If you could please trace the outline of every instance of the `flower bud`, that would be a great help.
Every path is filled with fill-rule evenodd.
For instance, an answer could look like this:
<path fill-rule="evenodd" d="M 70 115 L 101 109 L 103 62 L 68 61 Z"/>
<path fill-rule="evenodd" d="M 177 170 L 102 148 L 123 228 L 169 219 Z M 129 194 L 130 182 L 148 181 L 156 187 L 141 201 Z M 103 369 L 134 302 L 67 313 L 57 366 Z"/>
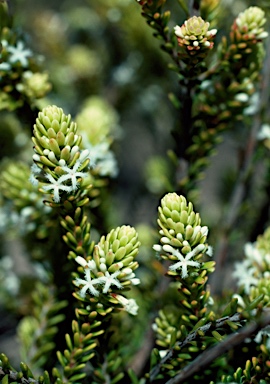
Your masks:
<path fill-rule="evenodd" d="M 200 17 L 194 16 L 187 20 L 186 20 L 182 26 L 175 26 L 175 33 L 178 39 L 179 46 L 185 48 L 190 55 L 195 55 L 197 51 L 207 51 L 213 48 L 214 43 L 212 41 L 218 31 L 215 29 L 209 30 L 210 23 L 205 21 Z"/>
<path fill-rule="evenodd" d="M 263 26 L 266 22 L 265 13 L 262 9 L 256 6 L 253 6 L 240 13 L 238 17 L 236 18 L 235 23 L 239 32 L 241 33 L 241 35 L 246 37 L 246 39 L 253 39 L 260 40 L 266 38 L 269 34 L 264 30 Z"/>

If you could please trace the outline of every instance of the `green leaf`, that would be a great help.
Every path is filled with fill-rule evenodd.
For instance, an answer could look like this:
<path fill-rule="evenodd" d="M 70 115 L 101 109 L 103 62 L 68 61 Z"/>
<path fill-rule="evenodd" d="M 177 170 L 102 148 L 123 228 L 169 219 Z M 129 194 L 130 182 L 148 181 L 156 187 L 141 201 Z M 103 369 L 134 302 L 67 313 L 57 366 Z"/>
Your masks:
<path fill-rule="evenodd" d="M 185 0 L 178 0 L 178 2 L 179 4 L 187 15 L 188 17 L 189 13 L 188 8 L 186 2 L 185 4 Z"/>
<path fill-rule="evenodd" d="M 220 333 L 215 330 L 211 332 L 213 333 L 212 334 L 215 339 L 220 342 L 224 339 L 224 336 L 220 335 Z"/>
<path fill-rule="evenodd" d="M 81 374 L 77 374 L 69 378 L 69 381 L 73 382 L 78 381 L 78 382 L 84 378 L 86 377 L 86 373 L 79 373 Z"/>
<path fill-rule="evenodd" d="M 150 362 L 150 369 L 151 369 L 156 366 L 160 359 L 159 350 L 157 348 L 153 348 L 152 353 L 151 351 Z"/>
<path fill-rule="evenodd" d="M 139 384 L 139 380 L 133 370 L 129 368 L 128 371 L 127 370 L 129 376 L 131 380 L 131 384 Z"/>
<path fill-rule="evenodd" d="M 246 309 L 248 311 L 250 311 L 258 307 L 259 303 L 263 300 L 265 295 L 263 294 L 260 295 L 256 298 L 249 304 L 248 305 Z"/>
<path fill-rule="evenodd" d="M 233 298 L 229 304 L 228 303 L 224 310 L 222 314 L 222 317 L 229 316 L 233 315 L 236 311 L 237 312 L 238 299 L 237 298 Z"/>

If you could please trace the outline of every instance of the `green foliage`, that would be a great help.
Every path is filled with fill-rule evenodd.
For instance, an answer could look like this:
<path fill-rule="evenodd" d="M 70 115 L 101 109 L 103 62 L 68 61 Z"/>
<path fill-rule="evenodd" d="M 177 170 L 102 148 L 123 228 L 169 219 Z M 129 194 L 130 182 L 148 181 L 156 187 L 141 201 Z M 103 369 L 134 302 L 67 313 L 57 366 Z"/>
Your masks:
<path fill-rule="evenodd" d="M 269 383 L 269 338 L 270 266 L 268 194 L 269 190 L 269 95 L 266 91 L 267 63 L 264 41 L 268 36 L 266 19 L 268 8 L 262 1 L 243 10 L 232 18 L 229 28 L 223 26 L 223 12 L 230 18 L 229 7 L 218 0 L 179 1 L 172 4 L 169 0 L 112 1 L 109 6 L 105 0 L 75 4 L 66 1 L 53 11 L 40 10 L 40 16 L 31 23 L 36 44 L 49 60 L 43 60 L 25 34 L 13 26 L 12 8 L 9 1 L 0 0 L 0 103 L 1 135 L 5 142 L 0 154 L 0 205 L 2 255 L 14 240 L 20 250 L 18 257 L 25 259 L 27 274 L 17 275 L 17 262 L 7 262 L 11 256 L 2 257 L 0 263 L 4 294 L 0 294 L 1 305 L 12 312 L 16 320 L 22 361 L 20 368 L 12 367 L 6 355 L 0 354 L 0 382 L 5 383 L 132 383 L 136 384 L 193 382 L 224 383 Z M 212 194 L 200 183 L 221 142 L 233 136 L 239 143 L 239 165 L 227 179 L 232 185 L 219 223 L 211 225 L 200 211 L 211 210 Z M 245 259 L 233 267 L 224 262 L 228 250 L 234 261 L 239 258 L 237 241 L 243 240 Z M 135 154 L 144 165 L 145 184 L 137 187 Z M 236 281 L 229 279 L 230 290 L 216 287 L 231 274 Z M 174 109 L 164 105 L 161 95 L 165 89 Z M 147 30 L 149 25 L 161 46 L 157 47 Z M 148 207 L 150 200 L 157 206 L 157 196 L 160 202 L 156 213 Z M 147 147 L 153 147 L 146 160 L 140 156 Z M 171 74 L 164 68 L 169 55 Z M 142 128 L 145 122 L 151 127 L 146 135 Z M 256 174 L 259 166 L 262 181 L 257 181 Z M 154 136 L 153 145 L 149 145 L 150 131 Z M 130 128 L 127 133 L 123 128 L 128 120 Z M 157 228 L 151 227 L 157 215 Z M 151 75 L 146 75 L 145 68 L 150 68 Z M 144 26 L 139 9 L 148 26 Z M 135 136 L 138 146 L 131 144 Z M 261 186 L 265 192 L 257 194 Z M 174 142 L 168 139 L 170 131 Z"/>

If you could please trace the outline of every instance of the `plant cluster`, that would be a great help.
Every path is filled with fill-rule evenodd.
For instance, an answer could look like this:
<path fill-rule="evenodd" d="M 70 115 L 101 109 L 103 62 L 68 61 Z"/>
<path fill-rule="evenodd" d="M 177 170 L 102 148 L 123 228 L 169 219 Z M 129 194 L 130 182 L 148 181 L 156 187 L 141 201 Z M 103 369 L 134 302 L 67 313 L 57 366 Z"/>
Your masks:
<path fill-rule="evenodd" d="M 147 188 L 159 198 L 155 230 L 144 222 L 139 225 L 119 224 L 118 208 L 113 208 L 113 185 L 120 170 L 112 147 L 122 138 L 118 115 L 110 99 L 97 93 L 98 81 L 93 86 L 94 92 L 78 102 L 74 118 L 61 107 L 57 95 L 49 93 L 52 88 L 48 73 L 42 70 L 43 59 L 30 47 L 25 34 L 14 28 L 9 1 L 1 0 L 0 5 L 0 102 L 1 136 L 4 140 L 0 166 L 0 187 L 1 281 L 0 304 L 6 311 L 10 311 L 18 321 L 17 332 L 22 362 L 15 368 L 4 352 L 0 354 L 0 380 L 2 384 L 15 383 L 94 383 L 168 384 L 202 382 L 211 384 L 228 383 L 270 383 L 270 315 L 270 244 L 269 207 L 270 172 L 269 151 L 270 129 L 266 110 L 270 96 L 265 85 L 268 72 L 264 43 L 268 35 L 265 25 L 267 7 L 251 6 L 236 15 L 227 36 L 219 36 L 220 15 L 228 11 L 220 0 L 179 0 L 177 5 L 170 5 L 168 0 L 138 0 L 135 4 L 161 44 L 161 49 L 170 59 L 168 66 L 179 83 L 169 94 L 176 118 L 171 131 L 175 143 L 164 157 L 154 156 L 146 166 Z M 221 143 L 230 135 L 241 138 L 239 166 L 235 172 L 228 201 L 218 226 L 212 228 L 194 207 L 203 207 L 200 196 L 207 194 L 200 183 Z M 91 69 L 99 67 L 87 49 L 77 43 L 68 59 L 74 82 L 74 94 L 79 93 Z M 4 247 L 16 240 L 27 256 L 29 273 L 18 277 L 11 257 L 4 255 Z M 98 5 L 83 7 L 77 11 L 81 16 L 88 11 L 100 16 L 99 23 L 106 12 L 113 22 L 128 10 L 116 1 L 110 12 L 103 0 L 98 0 Z M 128 68 L 122 68 L 112 76 L 122 91 L 121 106 L 131 84 L 123 79 Z M 237 240 L 244 237 L 244 260 L 227 264 L 224 257 L 231 252 L 237 260 Z M 80 18 L 77 35 L 86 36 L 87 22 Z M 63 74 L 61 59 L 59 68 L 51 75 L 57 89 L 57 73 Z M 227 276 L 229 282 L 236 289 L 223 289 L 221 282 Z M 57 46 L 57 40 L 47 42 L 50 52 Z M 211 210 L 211 195 L 206 200 L 206 209 Z M 255 178 L 259 169 L 262 181 Z"/>

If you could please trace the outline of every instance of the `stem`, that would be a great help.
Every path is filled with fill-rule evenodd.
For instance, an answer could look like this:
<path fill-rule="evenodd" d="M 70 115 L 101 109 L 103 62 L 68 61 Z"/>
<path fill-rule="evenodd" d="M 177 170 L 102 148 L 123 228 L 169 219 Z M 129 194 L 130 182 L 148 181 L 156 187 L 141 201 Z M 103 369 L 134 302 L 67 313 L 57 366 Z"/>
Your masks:
<path fill-rule="evenodd" d="M 266 326 L 270 323 L 270 315 L 265 315 L 255 322 L 250 324 L 237 333 L 229 336 L 222 342 L 216 345 L 210 349 L 204 352 L 195 359 L 183 369 L 173 378 L 166 382 L 166 384 L 178 384 L 182 383 L 195 374 L 195 373 L 204 369 L 213 361 L 218 357 L 244 342 L 246 338 L 250 337 Z"/>
<path fill-rule="evenodd" d="M 230 317 L 228 316 L 219 319 L 213 322 L 210 322 L 205 325 L 201 327 L 200 327 L 191 333 L 182 341 L 178 341 L 174 346 L 166 355 L 164 358 L 162 358 L 158 365 L 150 372 L 150 382 L 152 382 L 156 377 L 159 373 L 163 365 L 167 362 L 173 358 L 176 348 L 178 353 L 180 348 L 182 348 L 189 343 L 194 340 L 198 337 L 198 333 L 199 331 L 205 333 L 210 330 L 217 329 L 225 325 L 227 321 L 235 322 L 239 322 L 241 319 L 241 314 L 237 313 Z"/>

